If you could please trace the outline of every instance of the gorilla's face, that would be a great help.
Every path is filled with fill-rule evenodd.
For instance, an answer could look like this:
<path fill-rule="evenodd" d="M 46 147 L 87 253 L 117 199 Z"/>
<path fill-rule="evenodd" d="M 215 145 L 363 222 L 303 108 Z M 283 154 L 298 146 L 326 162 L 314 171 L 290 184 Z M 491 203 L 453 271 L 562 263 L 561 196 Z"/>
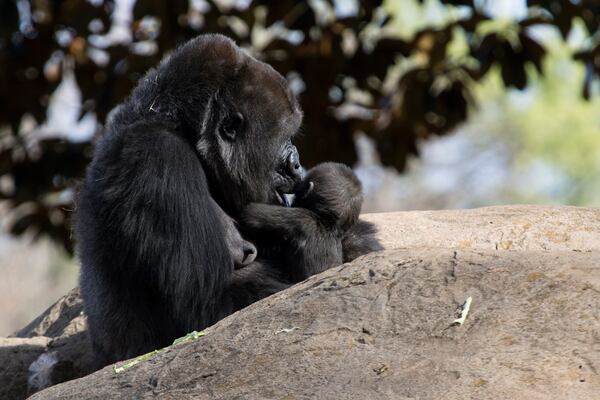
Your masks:
<path fill-rule="evenodd" d="M 251 57 L 228 40 L 218 36 L 214 37 L 210 55 L 218 54 L 219 62 L 212 64 L 221 69 L 217 77 L 221 77 L 221 82 L 214 82 L 214 88 L 204 107 L 202 118 L 197 123 L 196 147 L 203 162 L 210 184 L 212 194 L 226 211 L 235 216 L 250 202 L 288 205 L 287 196 L 304 175 L 298 152 L 292 141 L 302 122 L 302 114 L 297 101 L 289 89 L 286 80 L 271 67 Z"/>
<path fill-rule="evenodd" d="M 265 202 L 289 205 L 284 194 L 291 193 L 293 188 L 303 177 L 304 171 L 300 163 L 300 156 L 292 141 L 293 137 L 299 130 L 302 120 L 302 113 L 296 99 L 289 89 L 286 80 L 269 66 L 256 60 L 249 58 L 240 75 L 239 86 L 229 93 L 230 98 L 236 102 L 235 112 L 239 114 L 243 121 L 240 141 L 233 146 L 234 150 L 231 160 L 235 171 L 244 171 L 246 180 L 240 180 L 238 184 L 251 183 L 245 190 L 252 195 L 248 202 Z M 228 148 L 228 143 L 224 143 L 223 149 Z"/>

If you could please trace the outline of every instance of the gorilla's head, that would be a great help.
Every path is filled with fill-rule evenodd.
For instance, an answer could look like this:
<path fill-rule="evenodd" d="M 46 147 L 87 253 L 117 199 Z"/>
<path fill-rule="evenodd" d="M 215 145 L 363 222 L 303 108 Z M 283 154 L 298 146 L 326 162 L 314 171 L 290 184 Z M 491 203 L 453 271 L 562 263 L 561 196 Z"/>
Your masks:
<path fill-rule="evenodd" d="M 351 168 L 343 164 L 327 162 L 318 165 L 308 171 L 304 179 L 296 187 L 294 191 L 295 197 L 294 206 L 308 209 L 314 211 L 319 217 L 321 222 L 332 226 L 336 226 L 343 230 L 347 230 L 358 221 L 363 201 L 362 188 L 361 184 Z"/>
<path fill-rule="evenodd" d="M 160 96 L 153 100 L 152 108 L 176 121 L 180 131 L 196 149 L 202 162 L 209 181 L 211 193 L 224 209 L 234 217 L 250 202 L 286 204 L 286 196 L 304 175 L 297 150 L 291 141 L 302 123 L 302 113 L 296 99 L 288 87 L 286 80 L 269 65 L 257 60 L 235 45 L 233 41 L 221 35 L 202 35 L 179 48 L 145 79 L 150 81 L 154 79 Z"/>

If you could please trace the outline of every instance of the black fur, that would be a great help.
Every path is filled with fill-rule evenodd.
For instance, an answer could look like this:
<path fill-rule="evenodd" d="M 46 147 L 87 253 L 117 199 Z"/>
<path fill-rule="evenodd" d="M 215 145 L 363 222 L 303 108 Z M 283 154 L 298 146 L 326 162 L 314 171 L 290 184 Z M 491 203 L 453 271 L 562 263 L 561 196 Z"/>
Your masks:
<path fill-rule="evenodd" d="M 365 221 L 359 219 L 357 223 L 350 227 L 342 239 L 343 257 L 343 263 L 349 262 L 363 255 L 373 252 L 383 250 L 383 246 L 381 244 L 376 238 L 377 229 L 372 223 Z"/>
<path fill-rule="evenodd" d="M 283 193 L 290 193 L 303 176 L 298 153 L 290 141 L 301 125 L 302 114 L 284 79 L 269 66 L 252 58 L 223 36 L 206 34 L 186 43 L 142 79 L 127 100 L 109 115 L 105 134 L 99 141 L 78 197 L 75 229 L 81 261 L 81 291 L 88 319 L 89 332 L 99 366 L 138 355 L 167 345 L 190 331 L 203 329 L 232 312 L 289 286 L 291 282 L 282 266 L 263 259 L 253 262 L 257 249 L 240 235 L 236 221 L 249 203 L 281 204 Z M 360 237 L 362 230 L 341 240 L 350 255 L 365 250 L 372 239 Z M 322 271 L 315 256 L 307 267 L 297 264 L 304 270 L 292 276 L 298 277 Z M 336 238 L 335 263 L 340 259 L 340 240 Z M 328 267 L 332 262 L 328 257 L 323 261 Z"/>
<path fill-rule="evenodd" d="M 264 259 L 260 259 L 237 271 L 234 275 L 229 286 L 227 287 L 223 305 L 221 317 L 225 317 L 234 311 L 237 311 L 257 301 L 290 287 L 293 284 L 286 278 L 279 265 L 274 264 Z"/>
<path fill-rule="evenodd" d="M 350 168 L 342 164 L 332 163 L 323 163 L 310 170 L 305 178 L 296 188 L 293 207 L 286 207 L 264 204 L 252 204 L 247 207 L 241 219 L 243 227 L 259 247 L 259 257 L 271 260 L 273 265 L 278 265 L 284 272 L 284 276 L 292 282 L 298 282 L 308 277 L 372 251 L 380 250 L 381 246 L 375 237 L 375 231 L 372 225 L 359 219 L 363 199 L 360 182 Z"/>
<path fill-rule="evenodd" d="M 250 57 L 224 36 L 197 37 L 180 48 L 142 79 L 128 100 L 111 113 L 105 134 L 99 142 L 79 195 L 76 222 L 79 255 L 82 263 L 81 286 L 92 343 L 100 365 L 131 357 L 169 344 L 177 337 L 212 324 L 235 309 L 242 300 L 232 298 L 237 288 L 270 293 L 283 287 L 278 283 L 266 289 L 248 283 L 247 275 L 258 268 L 235 271 L 234 264 L 246 264 L 250 261 L 239 255 L 247 245 L 236 230 L 232 221 L 249 202 L 271 203 L 279 201 L 278 193 L 289 192 L 302 175 L 297 152 L 290 142 L 301 122 L 301 112 L 284 79 L 269 66 Z M 255 273 L 262 285 L 270 286 L 269 274 Z"/>

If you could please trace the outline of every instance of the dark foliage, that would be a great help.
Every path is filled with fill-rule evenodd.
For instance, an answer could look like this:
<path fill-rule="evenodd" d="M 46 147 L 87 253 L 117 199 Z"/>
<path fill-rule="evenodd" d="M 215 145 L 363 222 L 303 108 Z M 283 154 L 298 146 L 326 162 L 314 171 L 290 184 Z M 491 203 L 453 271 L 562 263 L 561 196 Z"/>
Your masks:
<path fill-rule="evenodd" d="M 306 1 L 284 0 L 273 1 L 253 0 L 248 8 L 229 8 L 210 0 L 200 9 L 192 9 L 188 0 L 162 1 L 137 0 L 129 32 L 132 38 L 107 44 L 97 38 L 110 32 L 115 1 L 57 0 L 20 2 L 0 0 L 0 128 L 0 195 L 12 213 L 8 229 L 17 234 L 28 229 L 51 235 L 71 249 L 69 221 L 72 197 L 69 190 L 90 158 L 90 142 L 65 144 L 65 139 L 37 139 L 18 134 L 23 115 L 29 114 L 39 123 L 43 123 L 50 95 L 71 65 L 82 93 L 82 114 L 92 110 L 102 123 L 113 107 L 124 99 L 144 73 L 174 47 L 199 33 L 218 32 L 228 35 L 290 79 L 297 77 L 302 80 L 304 89 L 299 96 L 305 115 L 303 133 L 296 141 L 305 163 L 310 166 L 327 159 L 351 164 L 357 160 L 352 135 L 359 130 L 375 139 L 383 163 L 403 170 L 407 155 L 417 153 L 416 140 L 446 133 L 466 119 L 471 101 L 469 82 L 481 79 L 495 65 L 499 66 L 505 85 L 521 89 L 527 86 L 526 64 L 533 64 L 540 72 L 545 50 L 530 34 L 528 27 L 553 23 L 565 37 L 571 29 L 574 17 L 580 17 L 591 34 L 598 33 L 600 21 L 600 0 L 565 1 L 559 0 L 527 1 L 533 12 L 511 26 L 517 40 L 498 31 L 482 34 L 475 30 L 490 18 L 474 1 L 462 0 L 444 2 L 465 7 L 470 11 L 464 19 L 449 22 L 444 28 L 426 28 L 406 40 L 379 35 L 390 19 L 381 8 L 382 0 L 360 1 L 357 14 L 325 18 Z M 600 44 L 590 38 L 589 45 L 574 56 L 587 66 L 582 95 L 589 97 L 592 80 L 600 74 Z M 447 56 L 447 46 L 457 28 L 467 35 L 471 62 L 451 60 Z M 390 85 L 383 85 L 389 69 L 399 57 L 418 57 L 419 63 Z M 274 34 L 268 39 L 255 34 L 265 27 Z M 357 89 L 369 95 L 358 101 L 350 94 Z"/>

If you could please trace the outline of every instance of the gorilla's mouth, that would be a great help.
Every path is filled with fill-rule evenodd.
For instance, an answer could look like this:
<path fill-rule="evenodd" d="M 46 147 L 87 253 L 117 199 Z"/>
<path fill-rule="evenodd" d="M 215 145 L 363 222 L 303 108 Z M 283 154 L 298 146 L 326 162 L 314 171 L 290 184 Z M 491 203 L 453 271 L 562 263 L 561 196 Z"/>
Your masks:
<path fill-rule="evenodd" d="M 294 199 L 294 194 L 286 193 L 282 191 L 276 190 L 275 192 L 278 203 L 282 206 L 287 207 L 291 207 L 292 204 Z"/>

